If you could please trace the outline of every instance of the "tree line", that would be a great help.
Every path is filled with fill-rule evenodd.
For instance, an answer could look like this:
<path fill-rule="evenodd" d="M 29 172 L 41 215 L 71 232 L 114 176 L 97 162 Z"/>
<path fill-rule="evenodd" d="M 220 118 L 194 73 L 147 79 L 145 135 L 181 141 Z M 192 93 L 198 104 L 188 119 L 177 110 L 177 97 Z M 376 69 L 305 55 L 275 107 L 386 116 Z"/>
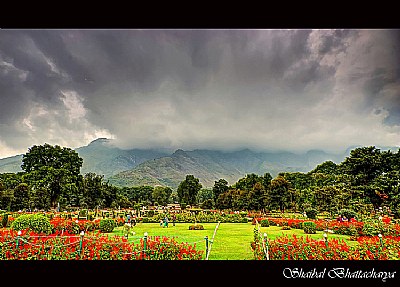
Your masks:
<path fill-rule="evenodd" d="M 268 172 L 263 175 L 248 174 L 230 186 L 224 178 L 215 181 L 213 188 L 204 188 L 196 177 L 189 175 L 181 182 L 176 190 L 163 186 L 116 187 L 108 183 L 104 176 L 93 173 L 79 174 L 83 161 L 75 151 L 69 148 L 45 144 L 38 146 L 32 146 L 22 158 L 22 172 L 0 174 L 0 209 L 13 211 L 25 209 L 40 209 L 48 210 L 59 206 L 63 208 L 72 207 L 98 208 L 117 207 L 125 208 L 129 207 L 138 208 L 144 205 L 166 205 L 170 203 L 179 203 L 183 206 L 188 205 L 199 205 L 203 208 L 214 209 L 282 211 L 303 211 L 309 208 L 313 208 L 320 212 L 336 213 L 343 209 L 351 209 L 357 212 L 364 212 L 384 206 L 389 207 L 396 217 L 400 217 L 400 196 L 399 192 L 400 180 L 400 152 L 383 151 L 373 146 L 356 148 L 339 164 L 329 161 L 324 162 L 308 173 L 296 172 L 281 172 L 274 179 Z"/>

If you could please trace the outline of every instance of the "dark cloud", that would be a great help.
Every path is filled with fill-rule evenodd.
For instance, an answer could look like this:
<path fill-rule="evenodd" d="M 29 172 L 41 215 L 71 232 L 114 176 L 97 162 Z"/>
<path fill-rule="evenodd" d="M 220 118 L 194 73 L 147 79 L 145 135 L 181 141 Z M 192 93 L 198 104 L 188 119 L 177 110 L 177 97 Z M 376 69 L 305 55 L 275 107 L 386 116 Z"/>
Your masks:
<path fill-rule="evenodd" d="M 80 146 L 99 136 L 114 136 L 122 147 L 230 148 L 245 147 L 300 150 L 315 148 L 335 150 L 342 150 L 353 144 L 399 145 L 400 94 L 400 77 L 399 58 L 400 38 L 398 30 L 184 30 L 67 30 L 0 30 L 0 144 L 0 157 L 46 141 L 71 146 Z M 362 131 L 374 131 L 374 136 Z"/>

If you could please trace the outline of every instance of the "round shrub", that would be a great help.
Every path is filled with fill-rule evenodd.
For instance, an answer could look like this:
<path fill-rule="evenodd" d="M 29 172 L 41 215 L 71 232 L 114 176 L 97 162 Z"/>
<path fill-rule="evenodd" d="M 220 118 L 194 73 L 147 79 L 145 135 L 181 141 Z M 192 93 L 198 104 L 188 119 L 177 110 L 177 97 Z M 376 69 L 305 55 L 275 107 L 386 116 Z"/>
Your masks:
<path fill-rule="evenodd" d="M 48 234 L 52 233 L 53 228 L 48 217 L 42 214 L 24 214 L 15 219 L 11 226 L 12 230 L 18 230 L 16 231 L 28 229 L 35 232 L 36 233 L 43 233 Z"/>
<path fill-rule="evenodd" d="M 270 222 L 269 220 L 269 225 L 272 226 L 277 226 L 278 225 L 276 221 L 272 220 Z"/>
<path fill-rule="evenodd" d="M 11 229 L 18 231 L 21 230 L 29 229 L 29 220 L 31 215 L 27 214 L 23 214 L 23 215 L 18 216 L 13 222 L 11 225 Z"/>
<path fill-rule="evenodd" d="M 363 224 L 362 233 L 363 235 L 368 236 L 375 236 L 379 234 L 380 232 L 379 227 L 378 225 L 371 222 L 366 222 Z"/>
<path fill-rule="evenodd" d="M 147 216 L 149 217 L 153 217 L 155 213 L 154 210 L 150 210 L 147 212 Z"/>
<path fill-rule="evenodd" d="M 309 221 L 307 222 L 303 222 L 303 229 L 306 234 L 315 234 L 316 232 L 316 224 L 313 222 Z"/>
<path fill-rule="evenodd" d="M 204 230 L 204 229 L 203 225 L 198 224 L 196 225 L 191 225 L 189 226 L 189 230 Z"/>
<path fill-rule="evenodd" d="M 105 233 L 109 233 L 113 231 L 116 226 L 116 224 L 114 220 L 110 218 L 106 218 L 101 220 L 99 225 L 100 229 L 101 232 Z"/>
<path fill-rule="evenodd" d="M 32 214 L 29 219 L 29 228 L 36 233 L 43 233 L 48 234 L 52 233 L 52 226 L 50 222 L 50 220 L 47 216 L 40 214 Z"/>
<path fill-rule="evenodd" d="M 357 214 L 356 212 L 350 209 L 341 209 L 339 213 L 340 214 L 343 216 L 345 216 L 347 219 L 356 218 Z"/>
<path fill-rule="evenodd" d="M 6 213 L 5 212 L 2 216 L 2 227 L 5 228 L 7 227 L 8 221 L 8 214 Z"/>
<path fill-rule="evenodd" d="M 260 223 L 261 227 L 269 227 L 270 225 L 269 220 L 267 219 L 262 219 Z"/>
<path fill-rule="evenodd" d="M 307 218 L 314 219 L 316 219 L 317 214 L 317 210 L 313 208 L 308 208 L 305 210 L 307 217 Z"/>

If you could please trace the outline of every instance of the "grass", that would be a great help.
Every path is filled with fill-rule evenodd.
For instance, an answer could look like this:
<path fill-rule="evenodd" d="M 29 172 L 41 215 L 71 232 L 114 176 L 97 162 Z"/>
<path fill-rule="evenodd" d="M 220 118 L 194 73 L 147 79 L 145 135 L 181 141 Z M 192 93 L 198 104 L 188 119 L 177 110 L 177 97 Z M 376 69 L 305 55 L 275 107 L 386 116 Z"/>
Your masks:
<path fill-rule="evenodd" d="M 211 247 L 211 251 L 209 256 L 209 260 L 253 260 L 253 255 L 250 244 L 253 240 L 253 232 L 255 226 L 250 223 L 221 223 L 215 235 L 214 242 Z M 174 237 L 179 242 L 195 243 L 198 250 L 206 250 L 205 235 L 211 240 L 217 223 L 201 223 L 205 229 L 203 230 L 188 230 L 190 223 L 178 223 L 174 227 L 171 223 L 168 228 L 162 227 L 157 223 L 139 223 L 133 227 L 135 234 L 127 239 L 132 242 L 137 242 L 143 237 L 145 232 L 150 236 L 161 236 Z M 271 226 L 269 227 L 260 227 L 260 231 L 267 234 L 269 239 L 274 240 L 277 236 L 287 235 L 308 236 L 314 239 L 323 239 L 323 232 L 318 230 L 316 234 L 305 234 L 303 230 L 297 229 L 283 230 L 277 226 Z M 328 234 L 328 239 L 333 238 L 342 239 L 349 245 L 357 244 L 357 242 L 348 240 L 350 236 L 333 234 Z M 118 235 L 123 236 L 122 227 L 114 228 L 112 235 Z"/>

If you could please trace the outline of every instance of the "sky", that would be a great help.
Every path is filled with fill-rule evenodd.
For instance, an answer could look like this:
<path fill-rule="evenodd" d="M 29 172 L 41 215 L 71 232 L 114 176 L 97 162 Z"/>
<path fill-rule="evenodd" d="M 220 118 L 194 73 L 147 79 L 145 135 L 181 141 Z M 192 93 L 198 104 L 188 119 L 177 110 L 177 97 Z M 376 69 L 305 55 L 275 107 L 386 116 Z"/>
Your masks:
<path fill-rule="evenodd" d="M 232 150 L 247 148 L 255 150 L 303 152 L 312 149 L 339 153 L 351 146 L 400 146 L 400 30 L 394 29 L 121 29 L 1 29 L 0 34 L 0 158 L 26 153 L 29 147 L 46 143 L 74 148 L 83 146 L 100 137 L 112 138 L 115 145 L 124 149 L 133 148 L 207 149 Z"/>

